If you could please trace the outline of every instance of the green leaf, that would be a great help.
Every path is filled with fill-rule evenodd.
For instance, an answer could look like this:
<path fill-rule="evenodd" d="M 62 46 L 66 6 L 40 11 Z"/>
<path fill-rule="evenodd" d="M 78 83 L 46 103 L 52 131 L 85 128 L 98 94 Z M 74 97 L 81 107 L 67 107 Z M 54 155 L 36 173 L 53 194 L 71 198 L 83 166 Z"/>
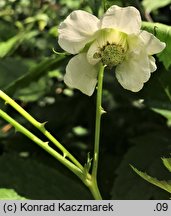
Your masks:
<path fill-rule="evenodd" d="M 13 189 L 9 189 L 3 188 L 4 189 L 0 189 L 0 200 L 24 200 L 27 199 L 17 194 Z"/>
<path fill-rule="evenodd" d="M 167 71 L 164 66 L 158 63 L 158 70 L 153 73 L 149 81 L 145 84 L 143 89 L 139 92 L 138 91 L 137 95 L 139 98 L 144 100 L 144 104 L 151 108 L 152 109 L 171 110 L 171 71 Z"/>
<path fill-rule="evenodd" d="M 153 111 L 160 114 L 161 115 L 167 119 L 167 122 L 168 126 L 171 126 L 171 110 L 161 109 L 156 108 L 152 108 Z"/>
<path fill-rule="evenodd" d="M 11 38 L 4 42 L 0 42 L 0 58 L 2 58 L 6 56 L 10 52 L 14 51 L 17 46 L 18 48 L 18 46 L 20 42 L 24 37 L 24 34 L 21 34 L 17 35 Z"/>
<path fill-rule="evenodd" d="M 168 194 L 164 191 L 159 188 L 149 184 L 137 175 L 133 171 L 128 164 L 132 164 L 135 167 L 137 167 L 142 170 L 146 169 L 146 172 L 151 173 L 151 175 L 159 177 L 161 179 L 166 179 L 166 180 L 170 178 L 170 174 L 163 166 L 161 162 L 161 157 L 168 154 L 168 150 L 170 147 L 170 143 L 171 137 L 170 132 L 168 133 L 164 131 L 160 130 L 155 132 L 140 136 L 131 140 L 132 147 L 129 148 L 117 170 L 116 171 L 117 176 L 114 182 L 112 192 L 112 199 L 168 199 Z"/>
<path fill-rule="evenodd" d="M 19 89 L 25 88 L 27 86 L 31 83 L 35 81 L 36 81 L 47 73 L 51 70 L 51 67 L 58 66 L 65 57 L 63 56 L 59 56 L 54 59 L 55 58 L 48 58 L 43 60 L 38 64 L 34 67 L 30 69 L 27 73 L 10 83 L 7 87 L 4 88 L 4 90 L 7 94 L 12 95 Z"/>
<path fill-rule="evenodd" d="M 113 5 L 123 6 L 121 5 L 123 5 L 122 1 L 118 0 L 104 0 L 104 5 L 105 3 L 104 7 L 105 5 L 105 10 L 106 10 Z M 105 11 L 104 10 L 104 12 L 105 12 Z"/>
<path fill-rule="evenodd" d="M 15 36 L 14 36 L 6 41 L 4 42 L 0 42 L 0 58 L 3 58 L 8 55 L 15 51 L 18 46 L 22 43 L 24 39 L 29 39 L 36 36 L 38 33 L 38 31 L 32 31 L 30 32 L 25 32 L 19 33 Z"/>
<path fill-rule="evenodd" d="M 18 59 L 13 57 L 14 58 L 8 57 L 4 59 L 0 59 L 0 88 L 2 89 L 9 85 L 12 82 L 17 79 L 24 74 L 28 70 L 28 66 L 22 59 Z M 17 66 L 20 65 L 20 67 Z"/>
<path fill-rule="evenodd" d="M 24 102 L 32 102 L 36 101 L 40 98 L 46 93 L 50 90 L 50 85 L 48 77 L 45 76 L 45 77 L 40 78 L 38 81 L 30 83 L 31 84 L 26 87 L 19 90 L 18 90 L 14 96 L 14 97 L 19 99 Z"/>
<path fill-rule="evenodd" d="M 150 176 L 147 174 L 136 169 L 135 167 L 131 166 L 132 168 L 137 174 L 150 183 L 157 186 L 158 187 L 170 193 L 171 193 L 171 180 L 169 181 L 163 181 L 165 180 L 161 181 L 159 180 Z"/>
<path fill-rule="evenodd" d="M 163 163 L 167 169 L 171 172 L 171 158 L 162 158 Z"/>
<path fill-rule="evenodd" d="M 84 185 L 79 179 L 73 175 L 71 179 L 69 176 L 63 174 L 67 169 L 63 166 L 62 172 L 58 171 L 58 167 L 59 163 L 56 160 L 56 166 L 51 167 L 50 164 L 48 167 L 47 165 L 30 158 L 26 158 L 22 157 L 17 154 L 5 154 L 0 157 L 0 188 L 12 188 L 16 190 L 20 194 L 21 194 L 29 199 L 86 199 L 90 199 L 92 198 L 88 190 Z"/>
<path fill-rule="evenodd" d="M 143 22 L 142 26 L 142 30 L 143 29 L 149 32 L 150 32 L 156 36 L 157 38 L 161 40 L 161 41 L 166 43 L 166 47 L 162 52 L 157 55 L 160 61 L 163 62 L 163 63 L 167 70 L 170 67 L 171 63 L 171 57 L 170 59 L 171 53 L 171 28 L 170 26 L 158 23 Z"/>
<path fill-rule="evenodd" d="M 147 12 L 149 13 L 154 10 L 158 9 L 167 5 L 171 3 L 171 0 L 143 0 L 142 4 Z"/>

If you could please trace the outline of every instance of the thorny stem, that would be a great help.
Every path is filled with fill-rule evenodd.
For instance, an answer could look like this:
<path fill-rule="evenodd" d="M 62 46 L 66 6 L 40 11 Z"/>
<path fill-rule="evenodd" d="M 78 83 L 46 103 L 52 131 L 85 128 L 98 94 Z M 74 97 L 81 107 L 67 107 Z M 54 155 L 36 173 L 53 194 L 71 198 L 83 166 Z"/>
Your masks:
<path fill-rule="evenodd" d="M 41 123 L 36 120 L 20 106 L 13 100 L 7 95 L 2 91 L 0 89 L 0 98 L 2 98 L 5 102 L 9 104 L 16 110 L 26 119 L 38 129 L 54 144 L 63 152 L 63 156 L 66 158 L 67 157 L 78 167 L 82 170 L 84 169 L 83 167 L 72 154 L 69 153 L 64 146 L 55 139 L 45 128 L 46 121 L 45 123 Z"/>
<path fill-rule="evenodd" d="M 31 140 L 37 144 L 51 155 L 63 164 L 75 174 L 80 178 L 82 179 L 82 172 L 78 167 L 68 160 L 63 156 L 61 155 L 56 151 L 48 145 L 48 142 L 45 142 L 40 139 L 32 133 L 27 129 L 20 124 L 12 118 L 2 110 L 0 108 L 0 117 L 1 117 L 8 122 L 13 126 L 15 127 L 16 131 L 18 131 L 25 135 L 26 136 Z"/>
<path fill-rule="evenodd" d="M 15 127 L 16 130 L 22 133 L 30 139 L 37 144 L 54 157 L 64 165 L 82 180 L 82 181 L 89 189 L 91 193 L 96 200 L 101 200 L 102 198 L 98 187 L 97 180 L 98 161 L 99 155 L 99 148 L 100 130 L 101 116 L 104 112 L 104 111 L 101 106 L 102 100 L 102 88 L 103 80 L 104 66 L 101 64 L 100 66 L 98 78 L 97 96 L 96 107 L 96 115 L 95 138 L 94 152 L 92 168 L 92 173 L 91 175 L 88 171 L 85 175 L 85 169 L 75 158 L 75 157 L 66 150 L 45 128 L 45 123 L 41 123 L 36 120 L 12 99 L 2 91 L 0 89 L 0 96 L 4 101 L 10 105 L 16 110 L 26 119 L 38 129 L 51 141 L 63 152 L 63 155 L 60 154 L 48 145 L 48 142 L 45 142 L 41 140 L 20 124 L 12 118 L 2 110 L 0 108 L 0 116 L 5 120 Z M 67 156 L 70 160 L 66 159 Z"/>
<path fill-rule="evenodd" d="M 98 78 L 97 96 L 96 103 L 96 115 L 95 132 L 95 136 L 94 153 L 92 169 L 92 181 L 94 185 L 94 189 L 95 188 L 99 189 L 98 188 L 97 183 L 97 172 L 98 168 L 99 150 L 99 146 L 100 134 L 101 116 L 101 115 L 106 112 L 102 109 L 101 103 L 102 105 L 102 92 L 103 82 L 104 66 L 101 64 L 100 66 Z M 99 190 L 98 190 L 98 194 L 97 196 L 100 200 L 101 198 L 101 196 Z"/>

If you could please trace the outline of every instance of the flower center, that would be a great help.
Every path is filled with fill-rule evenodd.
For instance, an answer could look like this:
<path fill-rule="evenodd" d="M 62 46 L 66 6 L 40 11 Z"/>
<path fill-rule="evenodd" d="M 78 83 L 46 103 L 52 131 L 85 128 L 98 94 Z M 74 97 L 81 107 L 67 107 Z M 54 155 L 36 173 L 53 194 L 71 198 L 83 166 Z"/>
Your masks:
<path fill-rule="evenodd" d="M 126 55 L 128 49 L 127 40 L 127 36 L 126 34 L 115 29 L 104 29 L 100 31 L 99 30 L 99 35 L 98 35 L 96 40 L 92 46 L 91 45 L 89 53 L 93 52 L 94 49 L 96 51 L 92 57 L 96 60 L 100 59 L 102 63 L 110 68 L 111 68 L 118 65 L 118 64 L 122 63 Z M 91 60 L 90 58 L 90 62 L 91 64 Z"/>
<path fill-rule="evenodd" d="M 107 44 L 107 45 L 103 47 L 100 54 L 101 56 L 101 60 L 103 64 L 108 66 L 110 68 L 119 64 L 124 60 L 126 53 L 126 51 L 121 45 L 117 44 L 118 45 L 114 44 Z"/>

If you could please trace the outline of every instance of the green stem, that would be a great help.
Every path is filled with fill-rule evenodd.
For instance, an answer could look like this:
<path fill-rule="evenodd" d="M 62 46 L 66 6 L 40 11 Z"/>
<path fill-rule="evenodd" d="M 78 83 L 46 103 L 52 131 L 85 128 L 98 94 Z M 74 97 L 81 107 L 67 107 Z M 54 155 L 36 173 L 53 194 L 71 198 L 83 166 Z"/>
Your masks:
<path fill-rule="evenodd" d="M 104 67 L 101 63 L 98 77 L 97 98 L 96 103 L 96 115 L 95 132 L 95 136 L 94 153 L 93 161 L 92 172 L 92 177 L 95 178 L 97 177 L 98 162 L 99 152 L 99 148 L 100 132 L 101 116 L 104 112 L 101 105 L 102 101 L 102 91 L 103 81 Z"/>
<path fill-rule="evenodd" d="M 102 197 L 99 190 L 97 183 L 97 181 L 92 179 L 92 183 L 89 187 L 89 189 L 95 200 L 102 200 Z"/>
<path fill-rule="evenodd" d="M 83 176 L 82 169 L 81 171 L 78 167 L 68 160 L 63 156 L 61 155 L 48 145 L 48 142 L 45 142 L 40 139 L 24 127 L 12 118 L 2 110 L 0 108 L 0 116 L 5 120 L 15 127 L 16 131 L 18 131 L 25 135 L 26 136 L 31 140 L 37 144 L 47 152 L 59 161 L 75 174 L 83 181 L 84 177 Z"/>
<path fill-rule="evenodd" d="M 104 67 L 101 63 L 100 66 L 98 78 L 97 96 L 96 109 L 96 116 L 95 135 L 94 154 L 93 159 L 92 170 L 92 174 L 88 173 L 85 176 L 85 171 L 83 166 L 76 160 L 74 156 L 67 151 L 45 128 L 45 123 L 41 123 L 36 120 L 12 99 L 2 91 L 0 89 L 0 98 L 2 98 L 5 102 L 9 104 L 16 110 L 26 119 L 38 129 L 51 141 L 63 152 L 63 155 L 60 154 L 48 145 L 48 142 L 44 142 L 37 137 L 24 127 L 16 121 L 3 111 L 0 108 L 0 116 L 16 128 L 17 131 L 19 131 L 41 147 L 59 161 L 64 165 L 82 180 L 82 181 L 89 189 L 93 196 L 96 200 L 101 200 L 102 198 L 98 187 L 97 180 L 98 161 L 99 155 L 99 148 L 100 130 L 101 116 L 104 112 L 104 111 L 101 106 L 102 100 L 102 91 L 103 81 Z M 67 156 L 70 160 L 66 159 Z"/>
<path fill-rule="evenodd" d="M 67 157 L 78 167 L 82 170 L 84 169 L 83 167 L 74 156 L 67 151 L 65 147 L 56 140 L 45 128 L 45 123 L 41 123 L 36 120 L 20 106 L 13 100 L 7 95 L 2 91 L 0 89 L 0 98 L 2 98 L 5 102 L 9 104 L 16 110 L 25 118 L 38 129 L 53 143 L 63 152 L 63 156 L 66 157 Z"/>
<path fill-rule="evenodd" d="M 101 199 L 101 197 L 97 184 L 97 174 L 98 166 L 99 152 L 99 148 L 100 132 L 101 116 L 104 112 L 101 105 L 102 103 L 102 92 L 103 82 L 104 66 L 101 64 L 100 66 L 98 78 L 97 96 L 96 105 L 96 115 L 95 132 L 95 137 L 94 152 L 92 168 L 92 183 L 93 185 L 92 192 L 96 194 L 95 196 L 99 198 L 97 199 Z"/>

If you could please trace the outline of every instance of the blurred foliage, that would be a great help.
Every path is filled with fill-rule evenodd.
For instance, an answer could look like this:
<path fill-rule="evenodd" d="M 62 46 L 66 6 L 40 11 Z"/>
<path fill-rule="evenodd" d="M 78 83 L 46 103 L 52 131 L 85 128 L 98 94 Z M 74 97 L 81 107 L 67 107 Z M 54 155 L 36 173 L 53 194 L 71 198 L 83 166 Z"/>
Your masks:
<path fill-rule="evenodd" d="M 150 0 L 143 0 L 142 4 L 144 7 L 146 11 L 150 12 L 157 9 L 168 5 L 171 4 L 171 0 L 161 0 L 163 1 L 159 0 L 152 1 Z"/>
<path fill-rule="evenodd" d="M 107 113 L 102 118 L 101 142 L 99 172 L 98 180 L 104 199 L 169 199 L 169 194 L 141 179 L 131 168 L 129 164 L 161 180 L 169 181 L 170 175 L 161 163 L 161 157 L 169 158 L 171 150 L 171 132 L 170 125 L 166 123 L 171 120 L 171 62 L 170 58 L 171 52 L 171 21 L 169 1 L 157 1 L 149 0 L 140 1 L 126 0 L 82 0 L 78 1 L 70 0 L 0 0 L 0 88 L 12 97 L 31 114 L 41 122 L 48 121 L 47 128 L 84 164 L 90 151 L 90 159 L 93 149 L 96 94 L 89 98 L 78 91 L 68 88 L 63 82 L 66 64 L 71 57 L 62 55 L 56 55 L 53 50 L 63 52 L 58 45 L 57 40 L 58 33 L 57 28 L 59 24 L 71 11 L 79 9 L 101 16 L 105 10 L 114 4 L 122 6 L 134 5 L 140 12 L 144 21 L 143 28 L 153 33 L 168 45 L 163 53 L 156 56 L 158 69 L 152 76 L 149 81 L 139 93 L 135 94 L 123 89 L 115 79 L 113 71 L 105 72 L 103 99 L 103 106 Z M 6 188 L 0 191 L 1 198 L 7 189 L 13 189 L 23 197 L 30 199 L 92 199 L 91 195 L 80 181 L 64 167 L 41 149 L 22 135 L 18 133 L 14 134 L 14 129 L 0 118 L 0 188 Z M 43 139 L 37 131 L 11 108 L 0 101 L 0 106 L 14 118 Z M 7 196 L 17 196 L 14 191 L 8 191 L 12 194 Z M 160 24 L 149 23 L 150 19 Z"/>
<path fill-rule="evenodd" d="M 25 198 L 20 196 L 12 189 L 0 189 L 0 200 L 25 200 Z"/>

